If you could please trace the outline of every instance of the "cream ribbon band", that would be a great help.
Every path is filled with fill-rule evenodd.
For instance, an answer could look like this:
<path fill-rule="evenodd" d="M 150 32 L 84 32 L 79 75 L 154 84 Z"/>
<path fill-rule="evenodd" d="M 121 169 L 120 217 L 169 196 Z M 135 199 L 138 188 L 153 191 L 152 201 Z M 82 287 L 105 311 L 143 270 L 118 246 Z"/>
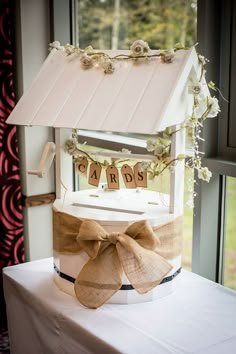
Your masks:
<path fill-rule="evenodd" d="M 92 220 L 83 220 L 62 212 L 54 210 L 54 249 L 60 252 L 67 253 L 78 253 L 84 250 L 90 258 L 77 276 L 74 287 L 77 298 L 84 305 L 91 308 L 98 308 L 114 295 L 122 287 L 122 276 L 124 272 L 132 285 L 138 293 L 143 294 L 156 287 L 169 272 L 172 268 L 168 261 L 161 255 L 161 241 L 154 231 L 146 221 L 139 221 L 132 224 L 128 227 L 124 233 L 113 232 L 111 233 L 106 232 L 101 225 Z M 167 234 L 166 229 L 174 231 L 175 237 L 171 237 L 176 240 L 176 232 L 179 233 L 180 220 L 178 218 L 173 221 L 158 228 L 158 233 L 165 229 L 164 234 Z M 179 249 L 174 251 L 180 253 L 180 246 Z M 176 247 L 176 243 L 171 245 Z"/>

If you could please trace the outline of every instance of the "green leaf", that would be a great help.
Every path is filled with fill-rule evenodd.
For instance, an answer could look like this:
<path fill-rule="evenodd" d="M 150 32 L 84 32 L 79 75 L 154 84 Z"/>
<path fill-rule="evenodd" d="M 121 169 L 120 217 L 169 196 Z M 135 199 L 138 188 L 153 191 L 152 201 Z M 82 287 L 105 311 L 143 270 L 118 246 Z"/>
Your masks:
<path fill-rule="evenodd" d="M 177 50 L 185 49 L 189 49 L 189 48 L 185 46 L 181 43 L 178 43 L 174 45 L 174 48 Z"/>
<path fill-rule="evenodd" d="M 208 87 L 213 90 L 216 91 L 217 91 L 215 83 L 212 81 L 211 80 L 208 84 Z"/>
<path fill-rule="evenodd" d="M 95 52 L 94 51 L 93 47 L 91 45 L 87 47 L 83 50 L 88 54 Z"/>

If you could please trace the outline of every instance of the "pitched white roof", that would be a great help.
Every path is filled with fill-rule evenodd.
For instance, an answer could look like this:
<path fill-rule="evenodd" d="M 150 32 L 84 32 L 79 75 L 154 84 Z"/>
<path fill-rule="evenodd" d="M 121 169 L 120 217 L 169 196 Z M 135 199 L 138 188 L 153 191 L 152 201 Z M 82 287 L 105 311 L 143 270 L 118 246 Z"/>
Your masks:
<path fill-rule="evenodd" d="M 129 133 L 138 133 L 153 134 L 167 127 L 181 122 L 186 118 L 189 96 L 187 92 L 189 75 L 195 77 L 198 69 L 198 60 L 195 49 L 177 51 L 172 63 L 168 64 L 156 59 L 148 62 L 137 64 L 131 61 L 116 62 L 114 74 L 104 74 L 100 68 L 82 69 L 78 57 L 72 56 L 67 56 L 63 50 L 53 50 L 49 55 L 28 91 L 22 97 L 11 114 L 7 122 L 12 124 L 72 128 Z M 112 56 L 121 53 L 121 51 L 106 51 Z"/>

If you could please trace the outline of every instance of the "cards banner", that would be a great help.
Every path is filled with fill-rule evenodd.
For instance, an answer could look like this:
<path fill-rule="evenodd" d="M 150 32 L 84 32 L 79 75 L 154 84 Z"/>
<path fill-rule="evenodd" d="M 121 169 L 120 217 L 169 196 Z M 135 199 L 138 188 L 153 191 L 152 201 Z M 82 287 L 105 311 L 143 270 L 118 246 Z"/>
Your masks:
<path fill-rule="evenodd" d="M 107 181 L 108 189 L 113 189 L 115 190 L 120 189 L 120 178 L 122 177 L 124 184 L 126 188 L 134 188 L 138 187 L 147 188 L 147 172 L 140 170 L 141 162 L 137 162 L 133 168 L 127 164 L 122 165 L 119 172 L 117 167 L 113 164 L 109 165 L 106 169 L 106 177 Z M 76 173 L 80 176 L 88 179 L 88 184 L 92 185 L 96 187 L 99 185 L 101 175 L 102 167 L 98 162 L 94 162 L 89 165 L 88 159 L 85 157 L 81 157 L 81 159 L 76 162 L 75 169 Z"/>

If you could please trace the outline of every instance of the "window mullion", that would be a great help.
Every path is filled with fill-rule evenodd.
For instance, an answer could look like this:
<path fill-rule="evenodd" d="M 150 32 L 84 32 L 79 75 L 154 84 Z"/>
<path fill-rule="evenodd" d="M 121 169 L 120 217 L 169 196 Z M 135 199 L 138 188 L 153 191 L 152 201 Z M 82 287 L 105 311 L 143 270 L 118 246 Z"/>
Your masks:
<path fill-rule="evenodd" d="M 221 191 L 221 179 L 219 174 L 213 174 L 210 183 L 199 181 L 195 188 L 197 195 L 195 199 L 195 204 L 193 226 L 192 264 L 192 271 L 214 281 L 218 281 L 218 268 L 219 264 L 218 257 L 219 253 L 218 251 L 220 230 L 219 217 L 221 211 L 221 207 L 219 202 Z"/>
<path fill-rule="evenodd" d="M 71 13 L 72 5 L 71 0 L 51 0 L 50 4 L 51 18 L 52 21 L 51 26 L 51 41 L 55 41 L 56 40 L 61 42 L 62 44 L 71 43 L 73 38 L 72 23 L 72 18 Z"/>
<path fill-rule="evenodd" d="M 218 250 L 218 272 L 216 280 L 219 283 L 224 284 L 224 266 L 225 242 L 226 218 L 227 209 L 226 211 L 227 200 L 227 177 L 225 176 L 220 176 L 220 198 L 219 202 L 220 206 L 219 211 L 219 223 L 218 227 L 219 231 Z"/>

